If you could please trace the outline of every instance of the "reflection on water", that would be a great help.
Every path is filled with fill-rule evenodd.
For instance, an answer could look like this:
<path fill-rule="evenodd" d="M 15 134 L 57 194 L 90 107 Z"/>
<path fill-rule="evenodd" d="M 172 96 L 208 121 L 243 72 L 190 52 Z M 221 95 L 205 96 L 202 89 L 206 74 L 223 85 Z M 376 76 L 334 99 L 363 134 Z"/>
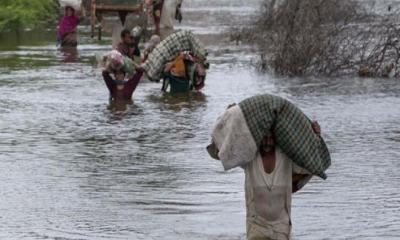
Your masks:
<path fill-rule="evenodd" d="M 320 121 L 326 139 L 332 150 L 333 163 L 327 181 L 315 179 L 293 198 L 294 239 L 400 239 L 400 209 L 399 177 L 400 139 L 400 85 L 398 79 L 322 79 L 316 78 L 288 79 L 256 74 L 248 67 L 255 52 L 247 46 L 237 46 L 218 33 L 232 24 L 239 24 L 250 17 L 256 6 L 255 1 L 223 0 L 216 2 L 187 0 L 185 4 L 185 22 L 180 28 L 194 30 L 206 43 L 210 53 L 211 66 L 203 93 L 176 95 L 165 94 L 160 91 L 161 84 L 141 83 L 134 95 L 133 103 L 109 103 L 109 93 L 95 64 L 94 54 L 108 51 L 110 47 L 89 39 L 88 29 L 82 29 L 82 44 L 78 48 L 79 57 L 65 63 L 64 53 L 55 48 L 52 34 L 32 34 L 32 44 L 26 39 L 16 45 L 0 36 L 0 179 L 1 183 L 0 212 L 0 239 L 245 239 L 244 174 L 239 170 L 224 172 L 220 164 L 208 157 L 205 149 L 216 118 L 231 104 L 258 93 L 273 93 L 291 99 L 311 117 Z"/>
<path fill-rule="evenodd" d="M 112 112 L 118 113 L 119 112 L 124 112 L 128 110 L 128 108 L 131 109 L 135 106 L 133 106 L 133 101 L 131 100 L 113 100 L 110 96 L 109 102 L 109 106 L 106 108 Z"/>
<path fill-rule="evenodd" d="M 164 92 L 161 94 L 149 95 L 148 100 L 159 105 L 160 108 L 164 108 L 175 111 L 179 111 L 184 109 L 193 110 L 196 108 L 203 106 L 206 102 L 206 95 L 201 92 L 179 93 L 170 93 Z"/>
<path fill-rule="evenodd" d="M 56 35 L 55 30 L 45 30 L 40 32 L 36 31 L 30 31 L 24 32 L 12 31 L 0 34 L 0 42 L 1 40 L 0 49 L 1 51 L 8 50 L 15 50 L 19 48 L 19 46 L 41 46 L 45 44 L 56 44 Z"/>
<path fill-rule="evenodd" d="M 71 63 L 78 62 L 79 58 L 79 56 L 78 49 L 74 47 L 62 47 L 61 46 L 60 51 L 62 55 L 62 61 L 65 63 Z"/>

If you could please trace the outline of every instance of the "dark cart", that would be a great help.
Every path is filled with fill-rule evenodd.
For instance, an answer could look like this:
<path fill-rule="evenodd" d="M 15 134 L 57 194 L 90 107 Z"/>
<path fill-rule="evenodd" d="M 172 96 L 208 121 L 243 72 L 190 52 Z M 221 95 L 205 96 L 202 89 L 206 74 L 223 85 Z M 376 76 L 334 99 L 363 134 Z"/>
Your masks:
<path fill-rule="evenodd" d="M 102 36 L 102 30 L 101 23 L 103 19 L 103 14 L 108 13 L 118 13 L 121 22 L 124 26 L 126 18 L 129 13 L 133 13 L 139 15 L 142 20 L 141 26 L 146 32 L 147 28 L 147 15 L 145 7 L 143 0 L 129 0 L 124 1 L 106 0 L 91 0 L 91 35 L 94 39 L 96 25 L 98 24 L 98 39 L 101 40 Z"/>

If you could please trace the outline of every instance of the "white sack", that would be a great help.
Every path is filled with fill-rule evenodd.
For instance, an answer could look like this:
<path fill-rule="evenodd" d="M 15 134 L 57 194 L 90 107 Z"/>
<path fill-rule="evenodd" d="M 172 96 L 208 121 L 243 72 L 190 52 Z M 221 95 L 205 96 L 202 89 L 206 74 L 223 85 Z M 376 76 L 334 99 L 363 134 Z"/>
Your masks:
<path fill-rule="evenodd" d="M 240 107 L 237 105 L 228 109 L 222 116 L 218 118 L 217 123 L 212 134 L 212 140 L 218 150 L 218 156 L 225 170 L 228 170 L 239 166 L 243 167 L 257 158 L 258 148 L 249 129 L 245 118 Z"/>
<path fill-rule="evenodd" d="M 82 0 L 58 0 L 59 4 L 64 8 L 64 7 L 69 6 L 73 8 L 77 11 L 80 11 L 82 3 Z"/>

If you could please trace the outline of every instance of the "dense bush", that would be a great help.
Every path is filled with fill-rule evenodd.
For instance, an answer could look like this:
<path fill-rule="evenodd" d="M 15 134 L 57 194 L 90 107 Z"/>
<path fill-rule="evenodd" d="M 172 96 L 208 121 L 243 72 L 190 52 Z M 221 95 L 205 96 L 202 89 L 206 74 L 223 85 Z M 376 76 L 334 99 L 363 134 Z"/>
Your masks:
<path fill-rule="evenodd" d="M 395 24 L 395 20 L 389 16 L 382 17 L 369 13 L 362 2 L 354 0 L 265 0 L 261 13 L 244 33 L 248 40 L 258 46 L 262 54 L 260 65 L 264 70 L 270 70 L 282 75 L 297 76 L 312 74 L 313 75 L 328 75 L 352 73 L 358 73 L 364 76 L 385 76 L 391 72 L 399 75 L 396 69 L 400 67 L 400 43 L 398 39 L 400 28 Z"/>
<path fill-rule="evenodd" d="M 59 9 L 57 3 L 57 1 L 53 0 L 0 0 L 0 31 L 12 30 L 16 30 L 25 28 L 29 28 L 37 26 L 41 24 L 55 21 L 59 14 Z"/>

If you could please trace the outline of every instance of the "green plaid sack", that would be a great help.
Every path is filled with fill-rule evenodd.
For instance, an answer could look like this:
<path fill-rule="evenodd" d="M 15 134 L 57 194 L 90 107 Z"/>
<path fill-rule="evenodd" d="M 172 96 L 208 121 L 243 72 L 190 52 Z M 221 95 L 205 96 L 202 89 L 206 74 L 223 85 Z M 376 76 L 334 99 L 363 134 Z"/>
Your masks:
<path fill-rule="evenodd" d="M 257 146 L 261 145 L 263 137 L 272 132 L 276 143 L 288 156 L 293 161 L 298 165 L 313 174 L 325 179 L 327 178 L 325 172 L 331 164 L 331 160 L 329 151 L 323 139 L 319 136 L 315 134 L 311 126 L 311 122 L 303 112 L 287 100 L 276 96 L 266 94 L 252 97 L 240 102 L 239 105 L 243 113 L 250 131 Z"/>
<path fill-rule="evenodd" d="M 165 64 L 173 60 L 182 52 L 186 51 L 190 51 L 195 57 L 206 58 L 206 51 L 203 46 L 201 42 L 194 36 L 192 32 L 188 31 L 180 31 L 172 34 L 159 43 L 151 53 L 146 61 L 143 66 L 150 80 L 154 81 L 158 81 L 161 79 L 161 75 L 164 68 Z"/>

